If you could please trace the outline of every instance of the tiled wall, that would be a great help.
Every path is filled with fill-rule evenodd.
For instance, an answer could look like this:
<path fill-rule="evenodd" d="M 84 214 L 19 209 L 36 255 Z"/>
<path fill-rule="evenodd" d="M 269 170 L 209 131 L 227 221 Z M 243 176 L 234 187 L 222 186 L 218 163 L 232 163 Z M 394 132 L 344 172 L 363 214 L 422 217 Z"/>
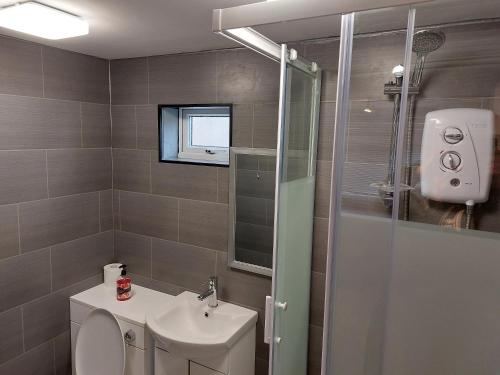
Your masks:
<path fill-rule="evenodd" d="M 422 88 L 415 105 L 412 162 L 413 176 L 411 184 L 417 188 L 411 192 L 410 220 L 438 224 L 450 209 L 454 212 L 464 209 L 463 205 L 453 205 L 426 200 L 420 194 L 420 179 L 419 174 L 421 141 L 425 115 L 430 111 L 449 108 L 480 108 L 494 110 L 497 120 L 497 139 L 499 130 L 500 97 L 500 22 L 483 23 L 455 26 L 444 26 L 439 29 L 446 34 L 446 41 L 442 47 L 428 56 L 425 67 Z M 389 34 L 356 38 L 354 42 L 351 113 L 349 126 L 343 190 L 345 206 L 348 210 L 365 213 L 386 215 L 389 211 L 383 207 L 375 188 L 370 187 L 370 183 L 383 181 L 387 174 L 393 105 L 393 100 L 383 95 L 383 84 L 391 79 L 391 68 L 403 61 L 405 33 L 390 33 Z M 498 167 L 500 160 L 497 156 L 495 165 L 493 183 L 489 201 L 475 209 L 476 227 L 481 230 L 500 232 L 500 225 L 498 221 Z M 365 112 L 366 107 L 370 109 L 370 113 Z"/>
<path fill-rule="evenodd" d="M 258 374 L 267 373 L 268 346 L 263 343 L 263 320 L 265 296 L 271 293 L 271 282 L 269 278 L 232 270 L 227 265 L 228 207 L 228 168 L 158 163 L 157 104 L 234 103 L 233 147 L 277 148 L 277 105 L 279 86 L 279 65 L 251 51 L 238 49 L 223 51 L 117 60 L 111 62 L 114 182 L 116 252 L 119 260 L 127 263 L 137 282 L 174 293 L 184 290 L 200 291 L 211 274 L 219 276 L 222 299 L 256 309 L 259 313 L 256 361 Z M 337 65 L 337 48 L 325 51 L 322 47 L 299 45 L 301 51 L 318 58 L 325 70 L 321 122 L 315 222 L 314 261 L 312 289 L 310 364 L 311 374 L 319 373 L 320 359 L 327 232 L 329 184 L 333 127 L 335 80 Z"/>
<path fill-rule="evenodd" d="M 0 375 L 29 374 L 66 375 L 70 373 L 69 296 L 100 282 L 101 266 L 113 259 L 113 241 L 111 131 L 109 109 L 108 62 L 104 60 L 0 36 L 0 164 Z"/>

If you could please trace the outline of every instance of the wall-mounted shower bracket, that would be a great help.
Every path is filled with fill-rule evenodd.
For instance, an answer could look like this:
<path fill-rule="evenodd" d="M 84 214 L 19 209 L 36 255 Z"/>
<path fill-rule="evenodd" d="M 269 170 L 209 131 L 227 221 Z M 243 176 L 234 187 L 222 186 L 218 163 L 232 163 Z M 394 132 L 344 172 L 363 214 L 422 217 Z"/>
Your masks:
<path fill-rule="evenodd" d="M 392 83 L 385 84 L 384 89 L 384 94 L 388 95 L 392 95 L 401 94 L 402 90 L 402 87 L 396 84 L 391 82 Z M 418 95 L 420 91 L 419 87 L 411 86 L 410 85 L 408 92 L 409 95 Z"/>

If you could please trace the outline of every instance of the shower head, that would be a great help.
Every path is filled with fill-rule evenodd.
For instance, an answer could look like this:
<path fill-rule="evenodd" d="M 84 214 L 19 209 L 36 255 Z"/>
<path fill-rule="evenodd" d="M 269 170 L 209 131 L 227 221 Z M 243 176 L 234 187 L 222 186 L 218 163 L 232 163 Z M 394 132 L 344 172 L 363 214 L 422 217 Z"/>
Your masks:
<path fill-rule="evenodd" d="M 415 33 L 414 35 L 412 48 L 415 53 L 422 55 L 426 55 L 440 48 L 444 44 L 446 37 L 444 33 L 440 31 L 423 30 Z"/>

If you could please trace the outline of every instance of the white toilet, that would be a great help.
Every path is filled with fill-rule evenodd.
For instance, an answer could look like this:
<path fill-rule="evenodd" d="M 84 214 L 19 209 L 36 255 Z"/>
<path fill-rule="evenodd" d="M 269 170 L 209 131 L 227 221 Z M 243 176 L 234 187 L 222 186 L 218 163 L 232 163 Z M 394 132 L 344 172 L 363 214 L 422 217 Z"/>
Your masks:
<path fill-rule="evenodd" d="M 153 339 L 146 326 L 146 313 L 152 308 L 173 302 L 174 297 L 169 295 L 138 286 L 133 286 L 133 296 L 129 301 L 121 302 L 116 300 L 116 293 L 114 289 L 102 284 L 71 297 L 70 298 L 70 312 L 73 367 L 73 375 L 153 375 L 154 347 Z"/>
<path fill-rule="evenodd" d="M 90 312 L 80 328 L 77 336 L 75 352 L 75 369 L 76 375 L 124 375 L 125 371 L 126 357 L 125 341 L 119 324 L 115 316 L 106 310 L 98 308 Z"/>

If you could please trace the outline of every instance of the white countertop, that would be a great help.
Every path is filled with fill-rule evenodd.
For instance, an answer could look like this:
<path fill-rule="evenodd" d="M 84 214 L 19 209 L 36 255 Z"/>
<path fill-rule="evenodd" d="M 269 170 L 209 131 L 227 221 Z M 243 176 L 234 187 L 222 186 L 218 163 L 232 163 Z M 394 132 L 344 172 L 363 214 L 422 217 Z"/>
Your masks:
<path fill-rule="evenodd" d="M 118 301 L 116 298 L 116 289 L 108 287 L 103 284 L 97 286 L 70 297 L 70 301 L 86 305 L 92 308 L 101 308 L 109 311 L 116 316 L 132 323 L 144 326 L 146 322 L 146 316 L 147 312 L 153 309 L 166 304 L 172 304 L 175 298 L 174 296 L 159 292 L 133 284 L 132 287 L 133 296 L 127 301 Z"/>

